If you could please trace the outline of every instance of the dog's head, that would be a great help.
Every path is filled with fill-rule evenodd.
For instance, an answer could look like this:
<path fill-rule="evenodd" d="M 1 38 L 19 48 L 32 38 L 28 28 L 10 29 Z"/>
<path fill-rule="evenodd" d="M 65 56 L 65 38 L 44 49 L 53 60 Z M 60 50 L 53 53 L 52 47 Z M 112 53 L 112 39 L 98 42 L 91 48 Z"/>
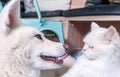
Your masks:
<path fill-rule="evenodd" d="M 1 45 L 0 46 L 2 49 L 0 53 L 4 52 L 4 53 L 8 55 L 9 61 L 11 58 L 13 62 L 15 58 L 15 61 L 20 60 L 17 62 L 23 63 L 21 64 L 26 64 L 31 65 L 31 67 L 43 69 L 49 69 L 58 68 L 62 65 L 63 59 L 68 55 L 65 53 L 65 49 L 64 46 L 60 43 L 51 41 L 45 38 L 43 34 L 38 30 L 35 28 L 31 26 L 26 25 L 21 23 L 20 16 L 20 1 L 18 0 L 10 0 L 12 1 L 8 3 L 1 12 L 0 17 L 0 41 Z M 9 56 L 8 54 L 9 52 Z"/>

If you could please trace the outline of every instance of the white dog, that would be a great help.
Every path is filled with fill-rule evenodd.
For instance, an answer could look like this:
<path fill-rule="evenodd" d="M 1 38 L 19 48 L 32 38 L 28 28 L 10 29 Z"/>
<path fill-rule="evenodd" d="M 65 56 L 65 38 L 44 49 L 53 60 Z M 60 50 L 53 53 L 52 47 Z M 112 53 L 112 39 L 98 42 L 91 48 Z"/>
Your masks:
<path fill-rule="evenodd" d="M 5 7 L 1 12 L 0 17 L 0 77 L 39 77 L 40 75 L 40 70 L 45 69 L 55 69 L 61 67 L 63 60 L 67 55 L 65 52 L 65 48 L 64 47 L 61 43 L 53 42 L 45 38 L 44 35 L 35 28 L 34 27 L 25 25 L 20 22 L 20 1 L 18 0 L 11 0 Z"/>

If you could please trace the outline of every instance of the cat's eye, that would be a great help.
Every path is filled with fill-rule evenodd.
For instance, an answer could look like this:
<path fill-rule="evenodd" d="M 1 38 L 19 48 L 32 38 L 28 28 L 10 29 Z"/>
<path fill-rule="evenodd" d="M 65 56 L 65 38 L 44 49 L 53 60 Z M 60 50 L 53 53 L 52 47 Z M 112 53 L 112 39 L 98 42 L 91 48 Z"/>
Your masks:
<path fill-rule="evenodd" d="M 90 45 L 89 44 L 89 48 L 93 49 L 95 47 Z"/>
<path fill-rule="evenodd" d="M 43 40 L 40 34 L 36 34 L 35 37 L 41 40 Z"/>

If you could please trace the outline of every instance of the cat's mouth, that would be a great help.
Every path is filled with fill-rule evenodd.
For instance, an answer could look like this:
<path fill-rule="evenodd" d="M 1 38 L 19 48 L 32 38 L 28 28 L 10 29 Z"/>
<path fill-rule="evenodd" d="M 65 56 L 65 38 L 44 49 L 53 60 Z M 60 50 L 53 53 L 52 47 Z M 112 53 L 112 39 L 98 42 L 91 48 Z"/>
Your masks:
<path fill-rule="evenodd" d="M 46 61 L 51 61 L 57 64 L 59 64 L 63 62 L 63 58 L 64 60 L 68 55 L 66 52 L 64 55 L 56 57 L 57 56 L 50 56 L 44 55 L 40 55 L 41 58 Z"/>

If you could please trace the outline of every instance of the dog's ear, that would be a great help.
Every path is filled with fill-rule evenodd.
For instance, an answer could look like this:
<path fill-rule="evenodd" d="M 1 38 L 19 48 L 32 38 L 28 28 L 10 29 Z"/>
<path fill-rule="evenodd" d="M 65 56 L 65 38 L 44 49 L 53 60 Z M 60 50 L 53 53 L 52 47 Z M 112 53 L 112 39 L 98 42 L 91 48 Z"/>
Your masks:
<path fill-rule="evenodd" d="M 3 9 L 0 14 L 0 27 L 1 31 L 0 32 L 2 31 L 2 34 L 4 32 L 5 34 L 8 30 L 10 33 L 10 31 L 18 26 L 19 26 L 20 22 L 20 0 L 11 0 Z"/>

